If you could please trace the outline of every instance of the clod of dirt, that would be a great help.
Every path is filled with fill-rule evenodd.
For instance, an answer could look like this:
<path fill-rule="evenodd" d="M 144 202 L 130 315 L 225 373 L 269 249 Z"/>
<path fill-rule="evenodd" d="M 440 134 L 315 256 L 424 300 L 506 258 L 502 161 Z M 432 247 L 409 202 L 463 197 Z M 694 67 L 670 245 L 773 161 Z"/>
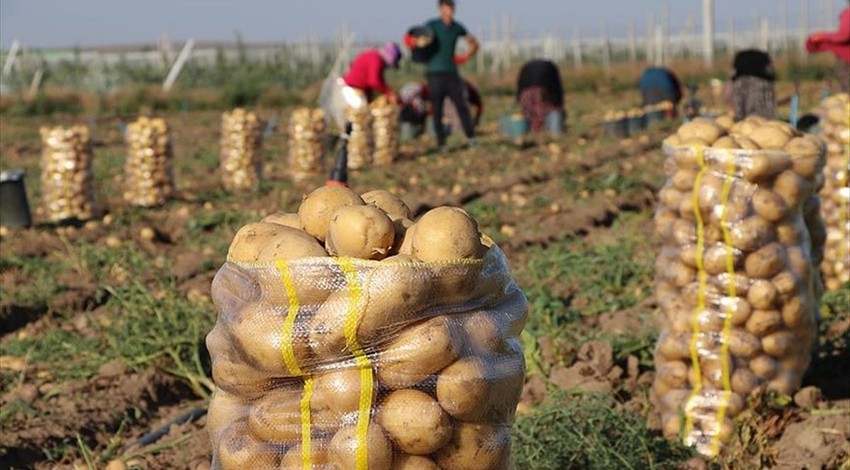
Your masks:
<path fill-rule="evenodd" d="M 125 375 L 126 371 L 126 364 L 120 359 L 114 359 L 107 362 L 100 366 L 98 370 L 98 374 L 100 377 L 107 378 L 117 377 Z"/>
<path fill-rule="evenodd" d="M 112 460 L 106 465 L 105 470 L 124 470 L 128 467 L 121 460 L 115 459 L 116 460 Z"/>
<path fill-rule="evenodd" d="M 695 457 L 688 460 L 678 467 L 679 470 L 708 470 L 708 465 L 703 459 L 698 457 Z"/>
<path fill-rule="evenodd" d="M 595 370 L 597 374 L 604 376 L 610 371 L 613 366 L 613 347 L 609 342 L 601 340 L 596 340 L 587 342 L 581 346 L 578 352 L 578 359 L 587 363 Z"/>
<path fill-rule="evenodd" d="M 203 254 L 196 252 L 181 252 L 175 258 L 172 267 L 172 272 L 179 282 L 190 278 L 198 273 L 205 259 Z"/>
<path fill-rule="evenodd" d="M 779 440 L 774 446 L 778 450 L 777 461 L 782 463 L 782 468 L 803 468 L 808 469 L 839 468 L 840 463 L 850 457 L 850 429 L 848 425 L 848 413 L 838 413 L 825 415 L 813 415 L 802 421 L 790 425 Z M 849 403 L 845 402 L 835 402 L 834 411 L 841 411 Z"/>
<path fill-rule="evenodd" d="M 802 408 L 809 409 L 816 408 L 818 404 L 823 398 L 823 393 L 818 387 L 812 386 L 808 386 L 803 388 L 794 395 L 794 401 L 796 405 Z"/>
<path fill-rule="evenodd" d="M 39 394 L 38 388 L 34 385 L 30 383 L 25 383 L 17 390 L 16 394 L 24 403 L 31 404 L 38 398 Z"/>
<path fill-rule="evenodd" d="M 580 362 L 568 368 L 561 366 L 554 366 L 550 374 L 550 381 L 559 388 L 563 390 L 575 389 L 592 393 L 606 393 L 612 390 L 611 384 L 604 380 L 597 378 L 594 367 L 582 362 Z"/>

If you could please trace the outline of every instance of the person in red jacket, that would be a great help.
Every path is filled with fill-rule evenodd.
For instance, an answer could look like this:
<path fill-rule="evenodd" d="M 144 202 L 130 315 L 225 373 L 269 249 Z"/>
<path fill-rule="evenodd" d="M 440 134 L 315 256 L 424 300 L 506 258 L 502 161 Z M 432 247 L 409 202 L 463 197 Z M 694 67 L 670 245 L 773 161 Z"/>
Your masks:
<path fill-rule="evenodd" d="M 806 47 L 809 52 L 821 52 L 828 51 L 834 53 L 838 59 L 838 63 L 836 67 L 836 73 L 841 90 L 845 92 L 850 91 L 850 6 L 841 12 L 839 18 L 839 26 L 837 31 L 830 33 L 822 32 L 814 33 L 807 38 Z"/>
<path fill-rule="evenodd" d="M 359 108 L 366 105 L 380 95 L 386 95 L 393 102 L 398 102 L 397 96 L 387 83 L 384 74 L 388 67 L 397 68 L 401 57 L 401 50 L 397 44 L 390 42 L 379 48 L 366 49 L 355 57 L 347 73 L 342 77 L 338 78 L 332 91 L 329 113 L 341 130 L 345 128 L 345 111 L 347 107 L 354 108 Z"/>

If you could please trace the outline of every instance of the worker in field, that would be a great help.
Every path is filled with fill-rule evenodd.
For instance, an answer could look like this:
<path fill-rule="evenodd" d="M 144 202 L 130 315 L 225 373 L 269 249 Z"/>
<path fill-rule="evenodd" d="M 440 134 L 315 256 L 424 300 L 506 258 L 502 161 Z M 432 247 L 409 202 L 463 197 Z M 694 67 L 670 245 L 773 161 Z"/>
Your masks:
<path fill-rule="evenodd" d="M 545 129 L 547 117 L 552 113 L 560 113 L 564 116 L 564 97 L 563 86 L 560 73 L 556 64 L 551 61 L 542 59 L 537 59 L 526 62 L 521 68 L 517 82 L 516 93 L 516 98 L 521 108 L 522 113 L 529 123 L 529 128 L 533 133 Z"/>
<path fill-rule="evenodd" d="M 648 67 L 643 72 L 639 80 L 638 85 L 641 92 L 643 105 L 653 105 L 667 101 L 673 105 L 669 113 L 668 117 L 674 117 L 679 103 L 683 96 L 683 87 L 681 82 L 677 76 L 667 68 L 661 67 Z"/>
<path fill-rule="evenodd" d="M 430 104 L 430 94 L 428 85 L 420 81 L 412 81 L 402 86 L 399 91 L 399 99 L 401 108 L 400 117 L 401 122 L 411 124 L 423 131 L 428 116 L 433 113 L 433 108 Z M 484 109 L 483 100 L 479 91 L 470 81 L 464 79 L 464 99 L 472 114 L 473 126 L 477 127 L 480 122 Z M 451 100 L 447 97 L 444 101 L 443 123 L 448 125 L 453 129 L 461 129 L 462 125 L 459 115 Z"/>
<path fill-rule="evenodd" d="M 775 85 L 776 75 L 772 61 L 767 52 L 755 49 L 748 49 L 737 53 L 733 62 L 733 75 L 731 79 L 731 103 L 734 110 L 735 120 L 740 120 L 752 115 L 758 115 L 770 119 L 774 118 L 776 105 L 775 98 Z"/>
<path fill-rule="evenodd" d="M 347 72 L 344 76 L 337 79 L 332 89 L 327 112 L 333 118 L 339 129 L 345 129 L 346 120 L 345 115 L 347 107 L 357 109 L 366 106 L 379 95 L 386 95 L 393 103 L 398 103 L 398 97 L 388 84 L 385 78 L 385 72 L 387 68 L 398 68 L 402 53 L 399 46 L 391 41 L 380 47 L 367 49 L 356 56 Z"/>
<path fill-rule="evenodd" d="M 850 91 L 850 7 L 847 7 L 840 13 L 838 30 L 830 33 L 824 32 L 818 32 L 811 35 L 807 38 L 806 47 L 808 51 L 813 53 L 828 51 L 833 53 L 837 56 L 836 73 L 836 77 L 840 90 L 844 92 Z"/>
<path fill-rule="evenodd" d="M 455 0 L 438 0 L 439 17 L 428 22 L 424 27 L 432 37 L 428 46 L 427 58 L 423 59 L 426 65 L 426 74 L 430 101 L 433 111 L 434 122 L 443 122 L 445 109 L 444 102 L 447 98 L 453 102 L 459 121 L 468 140 L 468 145 L 474 145 L 474 123 L 464 95 L 464 83 L 459 74 L 458 66 L 464 64 L 477 52 L 479 45 L 477 41 L 460 22 L 455 20 Z M 438 147 L 444 148 L 447 136 L 443 126 L 435 126 L 435 130 Z M 461 55 L 455 55 L 456 44 L 461 37 L 465 38 L 468 46 L 468 53 Z M 418 39 L 409 33 L 405 38 L 405 44 L 412 49 L 416 48 Z"/>

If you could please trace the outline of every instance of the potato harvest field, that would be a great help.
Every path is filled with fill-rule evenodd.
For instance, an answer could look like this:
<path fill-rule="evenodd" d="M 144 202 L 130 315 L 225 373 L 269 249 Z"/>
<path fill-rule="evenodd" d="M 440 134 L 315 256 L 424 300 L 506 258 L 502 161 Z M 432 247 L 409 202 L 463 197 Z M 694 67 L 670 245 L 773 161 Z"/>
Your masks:
<path fill-rule="evenodd" d="M 784 250 L 790 260 L 806 240 L 758 240 L 766 220 L 779 221 L 796 209 L 804 221 L 802 187 L 815 187 L 817 169 L 787 166 L 751 177 L 756 216 L 736 221 L 756 234 L 742 241 L 739 277 L 749 290 L 732 297 L 754 310 L 748 320 L 701 326 L 755 339 L 761 354 L 732 347 L 737 372 L 743 371 L 757 383 L 766 376 L 776 387 L 740 387 L 717 420 L 671 406 L 702 372 L 704 397 L 715 391 L 712 373 L 730 366 L 707 361 L 686 367 L 694 347 L 674 335 L 691 327 L 692 310 L 683 312 L 695 266 L 703 266 L 716 289 L 728 289 L 726 252 L 711 256 L 676 237 L 704 193 L 725 198 L 738 187 L 687 169 L 701 156 L 683 151 L 667 160 L 662 143 L 713 145 L 706 157 L 742 147 L 719 126 L 697 132 L 674 119 L 657 122 L 627 139 L 605 134 L 602 115 L 639 101 L 637 90 L 567 93 L 568 131 L 560 137 L 532 136 L 520 147 L 498 134 L 498 117 L 512 107 L 512 96 L 484 96 L 488 104 L 474 148 L 453 135 L 445 152 L 437 152 L 429 136 L 402 143 L 396 162 L 348 171 L 351 193 L 321 201 L 303 198 L 324 184 L 332 163 L 326 154 L 321 173 L 313 172 L 321 145 L 310 133 L 295 150 L 287 127 L 293 108 L 261 108 L 229 113 L 224 136 L 221 110 L 162 110 L 128 128 L 128 141 L 116 116 L 87 119 L 70 115 L 0 117 L 0 170 L 23 169 L 36 224 L 26 229 L 3 228 L 0 237 L 0 469 L 210 469 L 213 456 L 246 466 L 299 461 L 302 446 L 276 451 L 258 442 L 228 441 L 230 410 L 205 413 L 212 402 L 252 397 L 254 411 L 238 411 L 271 442 L 301 431 L 299 419 L 288 429 L 263 417 L 298 413 L 300 397 L 284 379 L 257 386 L 213 380 L 214 367 L 233 367 L 217 377 L 245 377 L 262 372 L 227 360 L 238 350 L 264 366 L 292 367 L 290 356 L 307 372 L 332 364 L 363 360 L 356 344 L 340 324 L 304 326 L 306 335 L 323 349 L 302 354 L 298 341 L 279 346 L 281 327 L 301 331 L 301 321 L 248 325 L 215 309 L 253 309 L 272 318 L 273 306 L 300 307 L 274 289 L 251 262 L 333 255 L 361 258 L 335 272 L 337 285 L 362 266 L 390 265 L 387 297 L 428 304 L 436 316 L 385 334 L 362 321 L 355 337 L 380 349 L 372 404 L 332 393 L 318 376 L 309 386 L 323 411 L 366 409 L 375 425 L 368 436 L 370 468 L 515 468 L 519 470 L 601 469 L 850 469 L 850 283 L 832 280 L 819 298 L 819 321 L 800 324 L 783 338 L 772 325 L 774 301 L 793 302 L 798 284 L 777 293 L 779 270 L 768 250 Z M 41 126 L 88 125 L 94 193 L 68 194 L 68 206 L 38 211 L 43 198 Z M 318 279 L 334 278 L 292 263 L 288 288 L 300 290 L 309 321 L 320 316 L 324 307 L 344 305 L 350 290 L 336 286 L 317 301 Z M 354 469 L 353 426 L 336 428 L 313 440 L 316 461 Z M 452 328 L 464 328 L 466 356 L 450 347 L 427 350 L 427 361 L 414 361 L 399 342 L 451 336 Z M 477 395 L 468 377 L 485 369 L 488 326 L 498 338 L 515 345 L 490 371 L 491 387 Z M 706 457 L 713 440 L 683 446 L 681 424 L 694 435 L 715 425 L 725 440 L 718 457 Z M 467 296 L 488 296 L 494 305 L 456 321 L 449 314 Z M 48 222 L 52 211 L 78 205 L 94 217 L 74 224 Z M 801 111 L 817 113 L 821 83 L 807 80 L 801 87 Z M 706 237 L 723 240 L 722 224 L 734 208 L 700 222 Z M 333 198 L 351 198 L 332 220 L 315 206 Z M 142 174 L 149 159 L 158 168 L 153 188 L 125 176 Z M 781 376 L 795 371 L 802 375 L 802 388 L 782 393 Z M 444 280 L 472 265 L 479 283 L 451 283 Z M 420 414 L 433 430 L 418 436 L 403 421 Z M 754 128 L 740 132 L 767 149 L 773 134 Z M 519 287 L 528 300 L 527 318 L 512 318 Z M 229 166 L 262 167 L 257 189 L 245 191 L 256 175 L 240 173 Z M 263 123 L 280 112 L 280 126 L 257 144 Z M 814 144 L 788 130 L 778 148 Z M 417 271 L 421 261 L 447 264 L 443 273 Z M 809 345 L 812 352 L 808 368 L 790 359 Z M 323 133 L 321 121 L 300 110 L 299 120 Z M 229 156 L 242 147 L 255 151 L 244 164 Z M 504 314 L 504 325 L 487 323 L 487 308 Z M 505 410 L 506 389 L 516 390 L 517 406 Z M 443 225 L 452 227 L 452 244 L 438 237 Z M 272 248 L 256 245 L 264 238 L 287 241 Z M 157 150 L 146 153 L 136 148 L 147 137 Z M 826 237 L 827 251 L 850 241 Z M 402 372 L 384 357 L 409 360 Z M 334 387 L 345 388 L 351 378 L 334 376 Z M 778 83 L 777 96 L 790 93 L 790 83 Z M 263 301 L 248 299 L 255 282 Z M 278 346 L 252 350 L 250 340 Z M 406 209 L 382 193 L 382 189 L 406 202 Z M 413 281 L 434 278 L 431 291 Z M 504 427 L 486 428 L 485 415 Z M 838 203 L 822 202 L 833 217 Z M 813 217 L 799 225 L 815 232 Z M 221 164 L 223 144 L 232 163 Z M 267 450 L 249 456 L 250 445 Z M 374 315 L 402 314 L 390 308 Z"/>

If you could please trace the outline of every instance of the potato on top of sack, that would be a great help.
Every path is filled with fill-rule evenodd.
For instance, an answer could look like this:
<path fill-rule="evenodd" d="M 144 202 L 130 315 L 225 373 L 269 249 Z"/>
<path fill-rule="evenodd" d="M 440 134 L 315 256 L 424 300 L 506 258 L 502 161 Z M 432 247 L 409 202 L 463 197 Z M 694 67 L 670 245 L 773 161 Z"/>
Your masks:
<path fill-rule="evenodd" d="M 228 259 L 213 280 L 212 295 L 220 316 L 207 338 L 217 390 L 209 408 L 208 427 L 214 450 L 213 468 L 379 470 L 402 469 L 512 469 L 509 432 L 524 379 L 524 358 L 518 337 L 527 315 L 527 301 L 513 279 L 502 251 L 478 229 L 478 223 L 465 211 L 451 207 L 436 207 L 414 221 L 409 206 L 390 192 L 379 190 L 358 194 L 346 187 L 324 186 L 307 195 L 296 212 L 275 214 L 239 229 L 229 249 Z"/>
<path fill-rule="evenodd" d="M 734 418 L 743 411 L 748 397 L 764 389 L 791 396 L 800 386 L 816 340 L 816 324 L 823 287 L 817 268 L 822 258 L 825 233 L 817 190 L 823 184 L 824 144 L 817 136 L 803 135 L 786 123 L 753 117 L 737 122 L 726 116 L 715 120 L 697 119 L 683 125 L 665 141 L 667 184 L 661 189 L 655 217 L 656 233 L 663 241 L 656 265 L 656 294 L 665 319 L 655 352 L 656 377 L 653 386 L 653 402 L 661 409 L 664 434 L 669 437 L 684 436 L 685 442 L 706 455 L 716 455 L 735 429 Z"/>

